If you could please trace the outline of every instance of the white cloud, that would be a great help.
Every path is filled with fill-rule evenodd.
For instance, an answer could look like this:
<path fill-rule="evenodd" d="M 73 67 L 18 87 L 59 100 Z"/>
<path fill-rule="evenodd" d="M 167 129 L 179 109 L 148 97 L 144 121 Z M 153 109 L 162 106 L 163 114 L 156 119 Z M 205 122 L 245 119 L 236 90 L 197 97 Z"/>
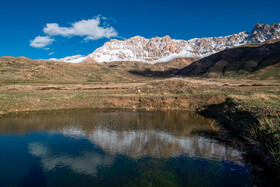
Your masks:
<path fill-rule="evenodd" d="M 103 38 L 109 38 L 118 36 L 117 32 L 114 28 L 109 26 L 103 21 L 107 18 L 98 16 L 98 17 L 92 19 L 77 21 L 79 22 L 72 23 L 70 27 L 60 27 L 59 24 L 55 23 L 50 23 L 46 24 L 46 26 L 43 30 L 45 34 L 52 36 L 58 36 L 58 35 L 66 37 L 77 36 L 86 37 L 83 39 L 88 40 L 95 40 Z M 100 26 L 101 22 L 102 21 L 105 23 L 101 24 L 106 26 Z"/>
<path fill-rule="evenodd" d="M 53 44 L 51 43 L 55 40 L 53 39 L 48 36 L 37 36 L 35 39 L 31 40 L 30 41 L 30 46 L 31 46 L 35 48 L 42 48 L 48 45 Z"/>
<path fill-rule="evenodd" d="M 55 52 L 51 52 L 47 55 L 53 55 L 54 53 Z"/>

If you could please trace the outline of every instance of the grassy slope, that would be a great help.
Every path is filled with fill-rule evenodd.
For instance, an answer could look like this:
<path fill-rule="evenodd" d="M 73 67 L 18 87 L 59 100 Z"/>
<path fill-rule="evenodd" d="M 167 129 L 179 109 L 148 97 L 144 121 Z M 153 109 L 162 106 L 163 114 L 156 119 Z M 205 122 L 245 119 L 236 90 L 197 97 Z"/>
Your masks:
<path fill-rule="evenodd" d="M 78 108 L 97 107 L 97 105 L 93 104 L 98 96 L 104 96 L 108 97 L 113 96 L 146 97 L 182 97 L 195 96 L 222 95 L 233 98 L 237 101 L 253 107 L 268 107 L 274 110 L 278 110 L 280 101 L 279 81 L 275 80 L 263 81 L 236 80 L 226 79 L 174 79 L 166 78 L 166 72 L 173 71 L 189 63 L 196 59 L 184 59 L 176 60 L 175 66 L 169 63 L 152 65 L 136 62 L 93 63 L 71 64 L 32 60 L 25 58 L 2 57 L 0 60 L 0 109 L 1 113 L 29 110 L 72 108 Z M 112 107 L 123 107 L 115 103 L 109 106 L 109 101 L 105 105 L 98 103 L 103 107 L 107 106 Z M 262 69 L 255 73 L 261 73 Z M 276 68 L 271 68 L 273 72 Z"/>

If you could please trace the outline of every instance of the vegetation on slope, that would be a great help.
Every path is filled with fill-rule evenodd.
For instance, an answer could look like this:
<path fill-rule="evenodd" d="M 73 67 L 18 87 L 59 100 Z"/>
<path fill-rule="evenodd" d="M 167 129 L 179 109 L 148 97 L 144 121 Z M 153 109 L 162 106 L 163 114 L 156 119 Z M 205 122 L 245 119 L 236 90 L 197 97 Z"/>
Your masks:
<path fill-rule="evenodd" d="M 202 115 L 208 116 L 216 119 L 220 125 L 230 131 L 232 135 L 236 137 L 243 142 L 243 145 L 246 152 L 246 157 L 255 167 L 256 172 L 266 179 L 265 185 L 270 185 L 276 182 L 274 180 L 280 181 L 280 124 L 279 113 L 271 113 L 268 115 L 260 112 L 252 111 L 248 108 L 240 104 L 236 104 L 232 99 L 227 99 L 227 101 L 223 103 L 215 105 L 211 105 L 204 108 L 199 111 Z"/>

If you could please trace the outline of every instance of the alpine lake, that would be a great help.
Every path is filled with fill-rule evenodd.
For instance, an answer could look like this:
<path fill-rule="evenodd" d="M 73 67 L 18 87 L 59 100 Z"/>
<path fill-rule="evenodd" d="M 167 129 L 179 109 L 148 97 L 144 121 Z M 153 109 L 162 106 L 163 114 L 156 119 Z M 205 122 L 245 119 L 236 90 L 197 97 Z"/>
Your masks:
<path fill-rule="evenodd" d="M 250 168 L 243 161 L 242 152 L 217 140 L 214 136 L 221 130 L 218 126 L 214 125 L 213 120 L 199 115 L 193 112 L 173 111 L 159 112 L 99 110 L 71 110 L 67 111 L 45 112 L 14 114 L 0 117 L 0 186 L 253 186 L 253 178 L 250 174 Z"/>

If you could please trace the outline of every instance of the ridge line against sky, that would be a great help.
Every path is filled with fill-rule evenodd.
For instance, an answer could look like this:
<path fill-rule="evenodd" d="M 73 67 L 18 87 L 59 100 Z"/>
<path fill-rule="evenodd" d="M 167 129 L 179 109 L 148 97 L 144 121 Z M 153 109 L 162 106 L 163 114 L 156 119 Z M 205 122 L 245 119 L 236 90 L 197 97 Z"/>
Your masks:
<path fill-rule="evenodd" d="M 112 38 L 120 39 L 129 38 L 137 35 L 149 38 L 157 36 L 162 37 L 169 34 L 172 39 L 182 39 L 186 40 L 194 38 L 226 36 L 244 31 L 251 31 L 254 27 L 256 23 L 271 24 L 280 22 L 279 1 L 271 0 L 264 1 L 254 0 L 244 1 L 239 0 L 226 2 L 218 0 L 208 1 L 204 0 L 198 1 L 174 0 L 170 2 L 169 0 L 121 0 L 117 1 L 111 0 L 107 0 L 106 2 L 94 0 L 43 0 L 39 1 L 29 0 L 2 0 L 0 3 L 2 8 L 0 12 L 0 39 L 1 43 L 0 48 L 0 56 L 24 56 L 35 59 L 60 58 L 77 54 L 85 55 L 91 53 L 96 49 Z"/>

